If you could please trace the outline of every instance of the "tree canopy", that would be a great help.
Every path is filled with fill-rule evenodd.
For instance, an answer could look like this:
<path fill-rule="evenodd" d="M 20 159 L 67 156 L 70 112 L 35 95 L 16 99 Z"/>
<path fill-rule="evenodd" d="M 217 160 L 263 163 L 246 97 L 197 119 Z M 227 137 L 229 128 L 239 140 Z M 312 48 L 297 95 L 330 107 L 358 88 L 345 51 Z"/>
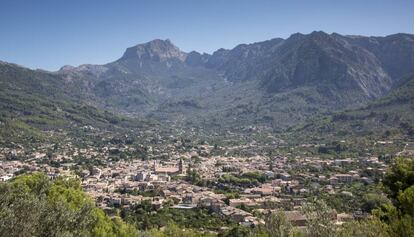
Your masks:
<path fill-rule="evenodd" d="M 92 199 L 90 198 L 82 191 L 79 180 L 70 178 L 69 179 L 59 178 L 52 182 L 46 175 L 39 173 L 35 173 L 30 175 L 23 175 L 19 176 L 10 182 L 0 184 L 0 236 L 68 236 L 134 236 L 137 234 L 136 230 L 118 218 L 112 219 L 108 216 L 100 209 L 96 207 Z"/>

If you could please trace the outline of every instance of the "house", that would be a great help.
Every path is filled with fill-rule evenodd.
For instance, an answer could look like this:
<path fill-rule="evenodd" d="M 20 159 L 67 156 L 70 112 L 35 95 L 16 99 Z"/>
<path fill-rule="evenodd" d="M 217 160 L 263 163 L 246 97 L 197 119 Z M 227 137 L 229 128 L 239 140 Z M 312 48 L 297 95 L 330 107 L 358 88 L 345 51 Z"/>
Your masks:
<path fill-rule="evenodd" d="M 255 206 L 256 204 L 255 202 L 250 199 L 246 198 L 242 199 L 230 199 L 229 201 L 229 205 L 233 207 L 242 206 L 240 205 L 251 206 Z"/>
<path fill-rule="evenodd" d="M 185 171 L 184 168 L 183 160 L 181 158 L 177 166 L 158 166 L 155 162 L 153 168 L 153 169 L 156 174 L 160 174 L 177 175 L 183 175 Z"/>
<path fill-rule="evenodd" d="M 147 180 L 147 177 L 149 177 L 150 173 L 145 171 L 140 171 L 142 172 L 138 172 L 134 177 L 134 180 L 137 181 L 143 181 Z"/>
<path fill-rule="evenodd" d="M 336 174 L 335 176 L 338 180 L 339 182 L 344 183 L 351 183 L 353 180 L 353 175 L 349 174 Z"/>
<path fill-rule="evenodd" d="M 13 175 L 9 174 L 7 175 L 5 175 L 0 177 L 0 181 L 4 181 L 2 182 L 7 181 L 13 178 Z"/>
<path fill-rule="evenodd" d="M 245 218 L 252 216 L 252 214 L 243 210 L 236 208 L 228 206 L 223 206 L 220 210 L 220 214 L 224 216 L 229 217 L 235 221 L 236 222 L 244 222 L 245 220 Z"/>
<path fill-rule="evenodd" d="M 343 222 L 352 221 L 354 219 L 352 215 L 344 213 L 339 213 L 341 214 L 337 214 L 337 222 L 338 224 L 342 224 Z"/>
<path fill-rule="evenodd" d="M 280 190 L 280 188 L 278 189 L 271 187 L 257 187 L 259 188 L 255 188 L 251 189 L 251 193 L 255 194 L 259 194 L 263 196 L 267 196 L 274 195 L 276 192 L 276 190 Z"/>
<path fill-rule="evenodd" d="M 293 226 L 300 227 L 305 227 L 307 223 L 307 217 L 303 212 L 299 211 L 284 211 L 284 213 L 288 221 L 289 220 L 292 224 Z M 337 213 L 334 211 L 328 214 L 330 219 L 333 220 L 337 220 Z M 313 214 L 309 216 L 314 216 Z"/>
<path fill-rule="evenodd" d="M 336 177 L 331 177 L 329 180 L 330 184 L 333 185 L 337 185 L 339 183 L 339 179 Z"/>
<path fill-rule="evenodd" d="M 296 226 L 301 227 L 306 226 L 307 222 L 307 219 L 305 215 L 300 211 L 285 211 L 284 213 L 287 219 L 287 220 L 291 222 L 293 226 Z"/>
<path fill-rule="evenodd" d="M 291 179 L 291 175 L 290 175 L 287 173 L 283 173 L 281 174 L 280 175 L 281 179 L 285 181 L 289 181 Z"/>

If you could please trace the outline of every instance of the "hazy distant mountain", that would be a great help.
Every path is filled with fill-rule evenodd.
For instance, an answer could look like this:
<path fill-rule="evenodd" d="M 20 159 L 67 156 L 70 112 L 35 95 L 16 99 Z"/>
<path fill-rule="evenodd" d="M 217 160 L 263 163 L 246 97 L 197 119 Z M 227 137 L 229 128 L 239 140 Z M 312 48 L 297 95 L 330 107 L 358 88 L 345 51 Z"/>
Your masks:
<path fill-rule="evenodd" d="M 375 55 L 380 62 L 385 71 L 394 79 L 398 80 L 398 79 L 409 76 L 414 70 L 414 35 L 406 34 L 395 34 L 384 37 L 370 37 L 352 36 L 348 38 L 351 43 L 356 44 L 368 50 Z"/>
<path fill-rule="evenodd" d="M 333 138 L 340 139 L 363 137 L 369 136 L 374 137 L 383 137 L 383 139 L 388 139 L 394 136 L 400 138 L 404 136 L 414 138 L 414 75 L 410 76 L 402 79 L 401 83 L 390 91 L 388 95 L 375 101 L 370 102 L 366 105 L 361 107 L 335 113 L 331 115 L 322 118 L 319 116 L 316 118 L 312 118 L 301 126 L 294 127 L 292 130 L 295 135 L 304 139 L 314 140 L 323 139 L 327 141 Z"/>
<path fill-rule="evenodd" d="M 352 44 L 348 38 L 335 34 L 329 35 L 323 32 L 314 32 L 308 35 L 295 34 L 285 40 L 278 39 L 247 45 L 241 45 L 229 51 L 218 51 L 212 55 L 206 65 L 224 72 L 231 81 L 244 80 L 260 80 L 263 87 L 270 92 L 276 92 L 306 86 L 322 86 L 326 89 L 340 94 L 346 90 L 353 90 L 368 98 L 375 98 L 380 96 L 390 89 L 392 82 L 390 77 L 382 66 L 381 61 L 371 52 L 357 44 Z"/>
<path fill-rule="evenodd" d="M 180 121 L 191 124 L 207 126 L 224 124 L 231 127 L 255 124 L 265 124 L 279 127 L 283 127 L 294 124 L 309 116 L 342 108 L 352 108 L 384 96 L 408 74 L 414 71 L 414 35 L 400 34 L 382 37 L 346 36 L 321 32 L 313 32 L 308 35 L 297 33 L 286 39 L 279 38 L 251 44 L 241 44 L 230 50 L 220 49 L 211 55 L 194 52 L 187 53 L 182 51 L 168 40 L 155 40 L 128 48 L 119 60 L 103 65 L 84 65 L 77 67 L 66 66 L 56 73 L 63 78 L 67 86 L 77 88 L 86 102 L 102 108 L 124 113 L 163 119 Z"/>

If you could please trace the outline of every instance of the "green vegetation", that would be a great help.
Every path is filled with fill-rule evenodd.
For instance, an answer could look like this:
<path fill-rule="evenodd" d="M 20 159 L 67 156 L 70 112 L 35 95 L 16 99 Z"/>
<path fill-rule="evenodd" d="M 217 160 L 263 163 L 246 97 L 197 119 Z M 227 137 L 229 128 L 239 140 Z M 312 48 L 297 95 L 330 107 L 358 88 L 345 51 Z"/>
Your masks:
<path fill-rule="evenodd" d="M 87 98 L 83 98 L 82 91 L 76 84 L 67 84 L 59 75 L 38 71 L 29 70 L 15 65 L 7 64 L 0 64 L 0 144 L 4 144 L 8 146 L 14 142 L 31 145 L 40 142 L 48 141 L 59 138 L 47 132 L 52 130 L 54 135 L 65 132 L 77 137 L 78 133 L 82 133 L 82 126 L 92 126 L 96 128 L 115 129 L 119 129 L 131 127 L 137 127 L 138 121 L 123 117 L 118 116 L 110 112 L 97 109 L 89 104 Z"/>
<path fill-rule="evenodd" d="M 339 228 L 335 227 L 326 217 L 329 209 L 326 205 L 320 202 L 317 205 L 309 206 L 305 212 L 313 215 L 311 219 L 308 215 L 308 227 L 307 231 L 309 236 L 379 236 L 383 237 L 414 236 L 414 158 L 398 158 L 388 171 L 383 181 L 384 188 L 392 202 L 384 201 L 383 198 L 376 196 L 367 196 L 367 204 L 377 206 L 372 212 L 373 216 L 369 219 L 350 222 Z"/>
<path fill-rule="evenodd" d="M 94 202 L 81 190 L 80 182 L 75 179 L 64 179 L 60 178 L 54 181 L 50 181 L 48 177 L 40 173 L 36 173 L 31 175 L 23 175 L 16 178 L 8 183 L 1 183 L 0 188 L 0 235 L 3 236 L 110 236 L 133 236 L 137 234 L 136 230 L 132 227 L 124 222 L 118 217 L 112 219 L 105 214 L 102 210 L 94 206 Z"/>
<path fill-rule="evenodd" d="M 389 140 L 412 139 L 414 136 L 414 76 L 406 78 L 405 82 L 394 89 L 386 96 L 359 108 L 355 108 L 311 117 L 308 121 L 300 125 L 289 128 L 286 132 L 286 138 L 291 141 L 297 141 L 301 140 L 312 141 L 321 141 L 325 142 L 335 140 L 341 140 L 352 139 L 356 143 L 363 143 L 365 138 L 370 141 L 381 140 Z M 320 152 L 341 151 L 340 147 L 331 146 L 326 148 L 321 148 Z M 354 146 L 356 151 L 360 151 L 363 149 L 358 149 Z"/>
<path fill-rule="evenodd" d="M 362 206 L 366 208 L 366 211 L 372 210 L 372 216 L 366 219 L 356 220 L 346 223 L 341 226 L 336 225 L 331 217 L 334 212 L 324 201 L 319 200 L 311 200 L 302 210 L 307 218 L 307 227 L 305 232 L 300 232 L 288 222 L 282 213 L 278 213 L 266 216 L 265 217 L 266 224 L 250 231 L 240 227 L 232 229 L 222 236 L 283 236 L 290 237 L 297 236 L 320 237 L 340 237 L 357 236 L 366 237 L 370 236 L 374 237 L 387 237 L 414 236 L 414 158 L 398 158 L 388 171 L 383 182 L 384 188 L 392 202 L 380 194 L 376 193 L 375 189 L 363 196 L 364 202 Z"/>
<path fill-rule="evenodd" d="M 382 206 L 382 205 L 390 203 L 390 200 L 382 193 L 380 185 L 364 185 L 360 183 L 356 183 L 351 185 L 342 187 L 342 190 L 346 192 L 352 193 L 352 196 L 343 193 L 329 194 L 322 193 L 317 197 L 323 200 L 331 207 L 340 212 L 352 213 L 358 211 L 362 211 L 366 213 L 370 213 L 374 209 Z"/>
<path fill-rule="evenodd" d="M 196 170 L 193 170 L 189 168 L 187 171 L 187 176 L 186 174 L 185 180 L 191 183 L 197 185 L 202 186 L 206 186 L 204 185 L 203 185 L 203 181 L 200 176 L 197 172 Z"/>
<path fill-rule="evenodd" d="M 394 236 L 413 236 L 414 232 L 414 158 L 398 158 L 395 163 L 388 172 L 383 182 L 389 196 L 392 200 L 393 204 L 384 205 L 381 209 L 375 212 L 388 226 L 388 231 Z"/>
<path fill-rule="evenodd" d="M 303 207 L 303 211 L 308 220 L 306 232 L 302 232 L 293 227 L 282 213 L 277 213 L 263 216 L 266 224 L 253 229 L 241 226 L 220 217 L 206 209 L 176 209 L 166 207 L 160 210 L 149 202 L 145 202 L 130 209 L 121 210 L 121 216 L 128 224 L 119 217 L 110 218 L 101 210 L 94 206 L 94 202 L 82 191 L 78 180 L 59 178 L 53 181 L 43 174 L 37 173 L 29 175 L 21 175 L 9 182 L 0 184 L 0 236 L 134 236 L 217 236 L 228 237 L 233 236 L 242 237 L 305 236 L 314 237 L 376 236 L 381 237 L 413 236 L 414 230 L 414 158 L 398 158 L 388 171 L 383 181 L 384 189 L 392 202 L 374 192 L 368 193 L 363 196 L 367 210 L 372 209 L 372 218 L 352 221 L 341 226 L 336 226 L 332 217 L 333 210 L 323 201 L 312 201 Z M 249 174 L 244 177 L 259 178 L 258 174 Z"/>
<path fill-rule="evenodd" d="M 121 216 L 130 223 L 134 224 L 138 229 L 145 230 L 149 230 L 153 228 L 158 228 L 168 226 L 171 222 L 182 228 L 191 229 L 215 231 L 219 231 L 222 227 L 234 225 L 234 223 L 229 220 L 225 220 L 221 218 L 215 213 L 203 208 L 187 209 L 178 209 L 169 207 L 165 207 L 161 209 L 158 209 L 149 202 L 144 201 L 140 204 L 135 206 L 129 210 L 124 210 L 121 212 Z"/>
<path fill-rule="evenodd" d="M 223 146 L 238 146 L 225 155 L 250 157 L 254 154 L 265 154 L 270 157 L 290 153 L 291 175 L 309 172 L 317 175 L 319 166 L 296 167 L 295 156 L 319 156 L 322 160 L 336 158 L 356 158 L 376 155 L 388 163 L 394 162 L 394 155 L 404 147 L 405 142 L 414 138 L 414 79 L 410 78 L 386 96 L 361 108 L 323 114 L 311 112 L 310 101 L 323 99 L 315 97 L 313 89 L 296 91 L 286 100 L 282 94 L 268 97 L 266 103 L 257 108 L 258 101 L 248 102 L 246 98 L 240 98 L 241 103 L 229 109 L 227 115 L 221 115 L 189 125 L 196 126 L 202 124 L 206 130 L 217 131 L 208 126 L 219 126 L 237 127 L 249 121 L 259 124 L 272 124 L 273 128 L 265 129 L 261 127 L 236 128 L 243 132 L 238 134 L 229 132 L 225 135 L 209 136 L 207 131 L 197 138 L 208 140 L 215 148 L 207 156 L 224 154 Z M 206 209 L 177 209 L 170 207 L 160 209 L 146 202 L 127 210 L 121 210 L 120 217 L 109 217 L 82 191 L 78 180 L 60 178 L 51 182 L 44 174 L 22 175 L 7 183 L 0 183 L 0 236 L 215 236 L 297 236 L 301 235 L 281 213 L 265 216 L 266 225 L 253 229 L 240 226 Z M 96 108 L 96 98 L 83 97 L 78 81 L 62 87 L 68 81 L 60 75 L 30 70 L 7 64 L 0 64 L 0 146 L 13 149 L 22 145 L 27 153 L 35 151 L 36 144 L 49 145 L 44 151 L 47 155 L 36 162 L 57 167 L 70 160 L 57 161 L 52 159 L 65 137 L 77 148 L 85 148 L 125 145 L 132 149 L 114 148 L 108 151 L 110 161 L 138 159 L 147 160 L 154 155 L 147 147 L 155 148 L 162 143 L 178 143 L 178 139 L 168 137 L 182 127 L 166 129 L 162 128 L 141 138 L 142 132 L 133 129 L 145 127 L 138 120 L 123 117 Z M 414 232 L 414 164 L 413 158 L 397 158 L 383 181 L 382 185 L 356 183 L 343 185 L 337 194 L 313 193 L 309 180 L 300 179 L 311 192 L 304 197 L 316 196 L 325 202 L 314 202 L 304 208 L 309 218 L 306 236 L 412 236 Z M 195 185 L 210 187 L 216 192 L 224 193 L 228 199 L 240 197 L 239 193 L 243 188 L 257 186 L 268 180 L 264 173 L 254 172 L 240 173 L 240 169 L 224 166 L 222 175 L 217 182 L 208 182 L 202 179 L 195 169 L 189 169 L 184 180 Z M 279 132 L 276 118 L 278 114 L 294 124 L 304 119 L 310 113 L 314 114 L 306 124 L 286 130 L 281 136 L 293 144 L 311 142 L 309 146 L 282 146 L 275 148 L 275 133 Z M 347 223 L 338 228 L 328 217 L 332 208 L 343 213 L 361 211 L 372 214 L 371 218 Z M 91 170 L 98 165 L 104 165 L 105 161 L 96 157 L 87 158 L 79 153 L 70 161 L 80 165 L 74 171 L 81 175 L 83 170 Z M 196 101 L 178 101 L 165 106 L 180 106 L 184 109 L 200 109 L 207 105 Z M 119 190 L 119 192 L 150 197 L 160 196 L 162 190 L 144 191 L 135 190 L 131 191 Z M 191 151 L 197 142 L 182 134 L 180 151 Z M 326 176 L 353 169 L 352 165 L 326 167 Z M 375 183 L 383 178 L 382 173 L 365 170 L 362 164 L 360 170 Z M 26 154 L 19 154 L 11 159 L 21 160 Z M 267 147 L 254 148 L 253 142 Z M 281 108 L 272 108 L 276 102 L 281 104 Z M 238 207 L 249 211 L 253 211 L 245 205 Z M 378 144 L 379 140 L 393 141 Z M 25 168 L 18 172 L 23 173 L 29 169 Z M 100 131 L 92 132 L 96 128 Z"/>
<path fill-rule="evenodd" d="M 169 223 L 167 226 L 162 229 L 152 229 L 147 231 L 141 232 L 139 236 L 142 237 L 212 237 L 217 236 L 216 234 L 212 233 L 204 232 L 200 232 L 195 230 L 189 229 L 184 229 L 178 226 L 173 223 Z"/>
<path fill-rule="evenodd" d="M 266 181 L 266 177 L 265 175 L 258 172 L 248 172 L 237 175 L 229 174 L 225 174 L 220 177 L 219 182 L 226 184 L 230 184 L 242 187 L 248 187 L 262 183 Z"/>

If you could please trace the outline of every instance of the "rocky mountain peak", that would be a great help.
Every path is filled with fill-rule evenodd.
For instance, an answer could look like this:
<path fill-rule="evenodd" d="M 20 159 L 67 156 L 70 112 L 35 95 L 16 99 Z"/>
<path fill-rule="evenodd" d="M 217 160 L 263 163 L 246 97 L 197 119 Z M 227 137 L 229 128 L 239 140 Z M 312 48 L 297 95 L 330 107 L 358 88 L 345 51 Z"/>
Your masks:
<path fill-rule="evenodd" d="M 149 42 L 131 47 L 127 49 L 121 59 L 128 59 L 149 60 L 158 61 L 160 62 L 169 60 L 174 59 L 184 62 L 187 56 L 187 54 L 183 52 L 177 47 L 168 39 L 164 40 L 156 39 Z"/>
<path fill-rule="evenodd" d="M 73 70 L 76 68 L 74 66 L 70 65 L 66 65 L 62 66 L 59 70 L 60 71 L 68 71 Z"/>

